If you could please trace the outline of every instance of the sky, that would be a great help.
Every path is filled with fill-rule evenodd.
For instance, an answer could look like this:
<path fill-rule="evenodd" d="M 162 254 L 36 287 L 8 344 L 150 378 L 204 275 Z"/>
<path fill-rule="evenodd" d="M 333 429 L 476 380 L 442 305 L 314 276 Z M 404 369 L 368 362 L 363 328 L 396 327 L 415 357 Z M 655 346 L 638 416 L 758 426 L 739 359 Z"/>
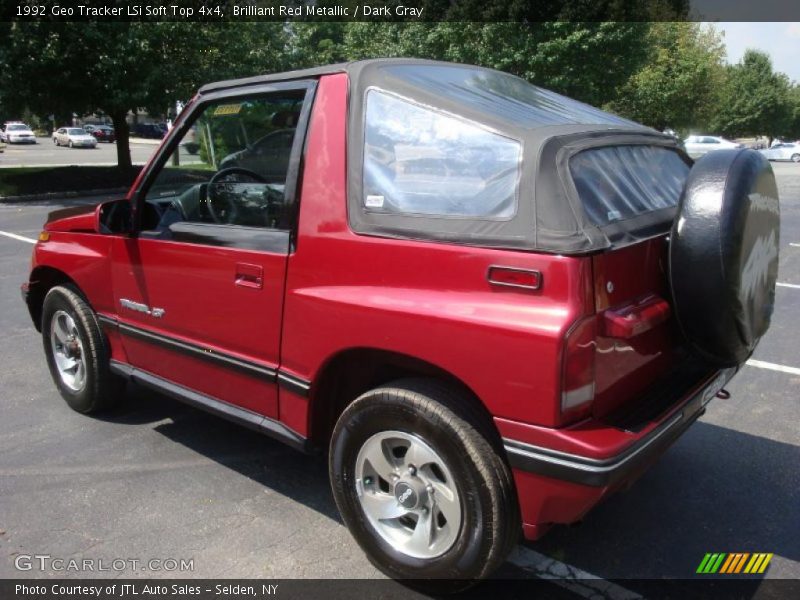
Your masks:
<path fill-rule="evenodd" d="M 725 32 L 724 40 L 727 50 L 727 61 L 732 64 L 738 62 L 748 48 L 754 48 L 765 52 L 771 56 L 774 70 L 785 73 L 790 79 L 800 83 L 800 23 L 796 22 L 721 22 L 713 24 L 717 29 Z M 786 0 L 790 2 L 797 0 Z"/>

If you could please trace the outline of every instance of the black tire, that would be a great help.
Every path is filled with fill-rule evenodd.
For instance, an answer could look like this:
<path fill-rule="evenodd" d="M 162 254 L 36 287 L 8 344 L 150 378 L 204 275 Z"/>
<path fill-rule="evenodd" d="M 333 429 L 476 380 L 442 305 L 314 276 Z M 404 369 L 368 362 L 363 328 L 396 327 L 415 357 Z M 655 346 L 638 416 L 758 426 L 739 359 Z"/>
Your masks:
<path fill-rule="evenodd" d="M 501 564 L 518 541 L 521 532 L 520 513 L 510 469 L 501 456 L 502 448 L 499 437 L 486 416 L 464 394 L 434 380 L 406 378 L 366 392 L 346 408 L 335 426 L 330 445 L 329 470 L 334 497 L 345 524 L 373 564 L 390 577 L 406 580 L 411 586 L 437 592 L 451 592 L 466 588 L 488 575 Z M 359 451 L 372 436 L 386 431 L 403 431 L 418 437 L 443 458 L 452 475 L 461 500 L 461 522 L 458 534 L 451 546 L 440 555 L 432 558 L 415 558 L 400 551 L 382 537 L 370 522 L 361 505 L 356 488 L 356 462 Z"/>
<path fill-rule="evenodd" d="M 675 315 L 684 335 L 695 352 L 708 361 L 720 366 L 735 366 L 747 360 L 768 328 L 773 310 L 778 266 L 780 214 L 777 186 L 771 165 L 760 153 L 745 149 L 713 151 L 696 162 L 689 174 L 679 206 L 679 212 L 672 229 L 669 248 L 670 280 Z"/>
<path fill-rule="evenodd" d="M 70 140 L 68 143 L 68 146 L 71 150 L 73 147 L 73 142 Z"/>
<path fill-rule="evenodd" d="M 800 162 L 800 154 L 793 154 L 791 157 L 791 161 L 796 163 Z"/>
<path fill-rule="evenodd" d="M 52 287 L 44 299 L 42 317 L 42 339 L 48 366 L 52 377 L 61 395 L 72 409 L 83 414 L 96 413 L 110 408 L 120 400 L 125 391 L 125 381 L 109 372 L 109 362 L 110 350 L 93 311 L 72 286 L 65 285 Z M 57 365 L 51 336 L 55 316 L 60 313 L 65 313 L 72 319 L 79 339 L 85 372 L 84 383 L 80 389 L 73 389 L 64 381 Z"/>

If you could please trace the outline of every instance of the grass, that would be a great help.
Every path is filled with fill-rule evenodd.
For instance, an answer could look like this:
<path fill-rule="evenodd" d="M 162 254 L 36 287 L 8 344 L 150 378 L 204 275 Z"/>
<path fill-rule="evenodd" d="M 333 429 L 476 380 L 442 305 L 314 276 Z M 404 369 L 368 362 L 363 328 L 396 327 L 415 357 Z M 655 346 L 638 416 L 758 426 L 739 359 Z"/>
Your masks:
<path fill-rule="evenodd" d="M 142 167 L 134 167 L 124 170 L 114 166 L 66 166 L 64 167 L 25 167 L 0 169 L 0 197 L 52 193 L 78 192 L 99 189 L 122 188 L 130 187 Z"/>

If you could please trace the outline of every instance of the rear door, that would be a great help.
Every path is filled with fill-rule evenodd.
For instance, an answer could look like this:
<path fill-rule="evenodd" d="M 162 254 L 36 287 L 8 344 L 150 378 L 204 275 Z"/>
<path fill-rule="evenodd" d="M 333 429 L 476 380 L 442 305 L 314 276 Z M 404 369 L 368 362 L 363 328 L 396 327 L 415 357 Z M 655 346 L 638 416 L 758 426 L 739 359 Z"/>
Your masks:
<path fill-rule="evenodd" d="M 276 380 L 279 356 L 285 273 L 295 212 L 295 194 L 306 119 L 314 85 L 307 81 L 216 94 L 202 100 L 161 150 L 139 190 L 140 230 L 137 236 L 116 239 L 113 257 L 113 284 L 124 347 L 130 364 L 150 375 L 259 414 L 274 417 L 278 415 Z M 228 158 L 246 153 L 253 142 L 278 129 L 286 130 L 285 122 L 276 126 L 274 115 L 288 111 L 296 115 L 292 144 L 281 146 L 283 169 L 276 170 L 272 162 L 252 160 L 243 166 Z M 195 130 L 200 151 L 190 155 L 184 143 L 193 135 Z"/>

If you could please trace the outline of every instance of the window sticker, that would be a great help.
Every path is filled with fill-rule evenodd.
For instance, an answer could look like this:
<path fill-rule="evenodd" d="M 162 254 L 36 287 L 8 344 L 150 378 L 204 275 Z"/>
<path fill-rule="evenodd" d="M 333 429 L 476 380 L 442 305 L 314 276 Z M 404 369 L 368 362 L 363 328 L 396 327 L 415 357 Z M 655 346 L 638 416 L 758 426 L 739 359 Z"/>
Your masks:
<path fill-rule="evenodd" d="M 241 103 L 235 104 L 220 105 L 215 108 L 213 115 L 216 116 L 222 116 L 233 115 L 237 114 L 241 111 L 242 105 Z"/>

